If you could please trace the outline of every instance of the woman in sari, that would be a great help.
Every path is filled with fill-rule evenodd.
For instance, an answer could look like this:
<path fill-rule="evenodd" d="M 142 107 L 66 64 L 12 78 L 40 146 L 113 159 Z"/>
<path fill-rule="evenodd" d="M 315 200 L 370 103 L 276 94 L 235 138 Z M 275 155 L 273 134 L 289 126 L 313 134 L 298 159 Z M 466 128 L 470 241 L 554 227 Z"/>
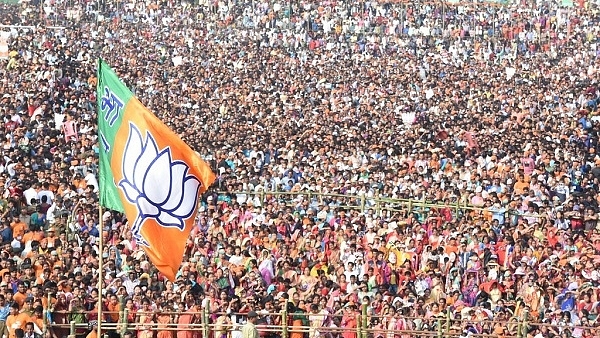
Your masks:
<path fill-rule="evenodd" d="M 288 279 L 289 279 L 291 283 L 289 284 L 294 287 L 297 283 L 298 274 L 297 274 L 296 270 L 293 269 L 291 263 L 288 261 L 284 261 L 283 266 L 283 278 Z"/>
<path fill-rule="evenodd" d="M 57 325 L 51 328 L 53 335 L 57 337 L 62 337 L 68 335 L 68 328 L 65 326 L 69 324 L 69 320 L 68 316 L 69 312 L 69 307 L 66 296 L 63 292 L 59 292 L 57 296 L 57 300 L 53 307 L 49 310 L 52 312 L 52 321 Z"/>
<path fill-rule="evenodd" d="M 259 270 L 263 280 L 265 281 L 266 285 L 270 285 L 275 275 L 273 261 L 271 255 L 268 250 L 263 250 L 261 256 L 259 267 Z"/>
<path fill-rule="evenodd" d="M 382 323 L 381 323 L 386 333 L 386 338 L 393 338 L 395 337 L 394 332 L 396 329 L 397 320 L 396 313 L 395 309 L 392 307 L 387 307 L 383 309 L 382 314 L 383 314 Z"/>
<path fill-rule="evenodd" d="M 230 327 L 232 323 L 229 317 L 226 313 L 223 313 L 219 316 L 218 316 L 215 322 L 215 338 L 227 338 Z"/>
<path fill-rule="evenodd" d="M 194 304 L 187 310 L 185 310 L 185 304 L 182 304 L 179 316 L 177 320 L 177 331 L 176 338 L 198 338 L 199 334 L 198 330 L 195 330 L 194 325 L 200 322 L 200 318 L 199 314 L 200 310 L 198 305 Z"/>
<path fill-rule="evenodd" d="M 479 292 L 479 288 L 477 280 L 477 272 L 470 270 L 467 273 L 467 279 L 464 283 L 462 289 L 463 300 L 466 305 L 470 307 L 475 306 L 478 292 Z"/>
<path fill-rule="evenodd" d="M 136 322 L 136 313 L 137 309 L 134 304 L 133 299 L 129 298 L 127 298 L 125 302 L 125 309 L 127 310 L 127 314 L 126 321 L 128 324 L 132 324 Z"/>
<path fill-rule="evenodd" d="M 404 335 L 402 331 L 406 331 L 412 329 L 409 324 L 406 320 L 404 314 L 402 313 L 402 309 L 397 309 L 399 310 L 395 312 L 395 325 L 393 329 L 394 331 L 395 329 L 394 337 L 397 338 L 410 338 L 410 335 L 405 334 Z M 414 307 L 412 308 L 416 314 L 417 309 L 418 308 Z M 415 316 L 420 320 L 423 316 Z"/>
<path fill-rule="evenodd" d="M 303 274 L 299 276 L 298 281 L 298 289 L 301 296 L 303 297 L 307 295 L 311 292 L 312 292 L 314 286 L 318 281 L 317 277 L 311 276 L 311 273 L 310 268 L 306 267 L 303 270 Z"/>
<path fill-rule="evenodd" d="M 158 332 L 157 333 L 157 338 L 173 338 L 173 331 L 170 330 L 170 324 L 173 323 L 172 319 L 172 313 L 173 309 L 167 306 L 156 316 L 157 328 Z"/>
<path fill-rule="evenodd" d="M 70 301 L 69 312 L 68 318 L 70 323 L 81 324 L 86 323 L 86 316 L 85 309 L 79 298 L 75 298 Z M 86 330 L 79 328 L 75 331 L 77 336 L 82 336 L 86 334 Z"/>
<path fill-rule="evenodd" d="M 318 338 L 320 335 L 319 331 L 324 325 L 325 320 L 325 316 L 319 312 L 319 308 L 317 304 L 310 304 L 310 310 L 309 319 L 310 325 L 309 334 L 309 338 Z"/>
<path fill-rule="evenodd" d="M 292 323 L 290 333 L 290 338 L 304 338 L 304 328 L 310 325 L 305 309 L 305 303 L 301 300 L 298 305 L 293 308 L 291 319 L 292 319 Z"/>
<path fill-rule="evenodd" d="M 150 300 L 145 297 L 142 301 L 142 306 L 137 313 L 137 338 L 152 338 L 153 334 L 152 330 L 154 315 L 150 306 Z"/>
<path fill-rule="evenodd" d="M 357 338 L 357 329 L 356 331 L 357 323 L 357 310 L 355 304 L 350 303 L 345 309 L 344 313 L 342 317 L 340 325 L 345 330 L 342 334 L 343 338 Z"/>

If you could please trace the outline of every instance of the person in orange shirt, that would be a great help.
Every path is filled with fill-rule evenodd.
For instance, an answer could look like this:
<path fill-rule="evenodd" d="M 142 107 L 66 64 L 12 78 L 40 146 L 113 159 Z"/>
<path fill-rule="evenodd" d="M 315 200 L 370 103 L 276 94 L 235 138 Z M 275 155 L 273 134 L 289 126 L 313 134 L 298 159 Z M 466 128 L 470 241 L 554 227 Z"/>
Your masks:
<path fill-rule="evenodd" d="M 529 186 L 529 183 L 526 182 L 525 179 L 524 175 L 519 175 L 519 179 L 518 180 L 514 185 L 513 190 L 514 188 L 514 193 L 517 195 L 523 194 L 524 188 Z"/>
<path fill-rule="evenodd" d="M 11 305 L 10 314 L 7 318 L 6 323 L 9 333 L 9 338 L 17 338 L 16 334 L 16 330 L 20 329 L 21 330 L 25 330 L 26 324 L 31 320 L 28 314 L 19 311 L 19 305 L 15 303 Z"/>
<path fill-rule="evenodd" d="M 72 183 L 76 188 L 78 192 L 83 192 L 87 187 L 87 183 L 79 173 L 76 173 L 72 181 Z"/>
<path fill-rule="evenodd" d="M 41 331 L 44 327 L 43 306 L 36 306 L 33 310 L 33 314 L 31 317 L 31 322 L 33 322 Z"/>
<path fill-rule="evenodd" d="M 33 248 L 33 243 L 35 242 L 39 243 L 43 238 L 44 234 L 42 230 L 40 229 L 35 229 L 32 231 L 27 232 L 23 235 L 22 239 L 22 243 L 26 244 L 31 241 Z M 31 258 L 33 254 L 33 250 L 28 253 L 27 257 Z"/>
<path fill-rule="evenodd" d="M 21 239 L 25 233 L 26 230 L 28 226 L 17 217 L 14 217 L 13 223 L 11 223 L 11 228 L 13 232 L 13 238 Z"/>
<path fill-rule="evenodd" d="M 42 297 L 41 299 L 42 303 L 42 307 L 44 310 L 50 308 L 48 307 L 53 307 L 57 300 L 56 297 L 51 296 L 51 297 L 49 300 L 48 297 Z"/>
<path fill-rule="evenodd" d="M 31 244 L 37 244 L 34 246 L 32 246 L 32 255 L 31 259 L 33 268 L 35 272 L 36 280 L 43 276 L 42 274 L 46 272 L 45 270 L 49 270 L 49 266 L 47 262 L 45 261 L 45 257 L 39 255 L 39 243 L 34 242 Z M 41 279 L 42 284 L 46 277 L 50 275 L 49 271 Z"/>
<path fill-rule="evenodd" d="M 452 290 L 449 295 L 445 298 L 447 307 L 448 306 L 451 306 L 455 304 L 455 303 L 458 299 L 460 295 L 458 294 L 460 294 L 459 290 Z"/>
<path fill-rule="evenodd" d="M 119 321 L 119 313 L 121 310 L 121 304 L 118 299 L 119 298 L 115 295 L 111 295 L 108 302 L 107 301 L 108 316 L 113 323 L 118 323 Z"/>
<path fill-rule="evenodd" d="M 28 296 L 27 297 L 26 290 L 26 286 L 23 282 L 19 282 L 19 283 L 17 287 L 17 292 L 13 295 L 13 299 L 20 309 L 22 308 L 24 303 Z"/>
<path fill-rule="evenodd" d="M 445 253 L 449 255 L 449 254 L 453 253 L 457 254 L 458 252 L 458 248 L 457 244 L 456 239 L 453 235 L 449 240 L 447 244 L 445 246 Z"/>

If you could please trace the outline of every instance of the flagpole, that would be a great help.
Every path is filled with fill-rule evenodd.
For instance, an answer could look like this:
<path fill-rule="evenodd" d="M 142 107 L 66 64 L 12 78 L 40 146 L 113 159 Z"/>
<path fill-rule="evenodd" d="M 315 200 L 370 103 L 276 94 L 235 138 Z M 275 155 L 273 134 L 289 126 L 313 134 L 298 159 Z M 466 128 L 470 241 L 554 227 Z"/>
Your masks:
<path fill-rule="evenodd" d="M 97 308 L 98 319 L 97 330 L 97 338 L 102 338 L 101 328 L 102 324 L 102 299 L 103 295 L 102 291 L 103 287 L 103 240 L 104 242 L 103 235 L 104 230 L 103 209 L 102 199 L 100 196 L 99 207 L 99 235 L 98 248 L 99 252 L 98 275 L 99 281 L 98 285 L 98 290 L 99 294 Z M 98 76 L 97 81 L 100 81 L 101 77 L 101 72 L 102 68 L 101 65 L 102 59 L 98 57 L 97 64 L 97 72 Z M 98 116 L 100 116 L 100 109 L 98 109 Z M 99 174 L 101 169 L 99 167 Z"/>
<path fill-rule="evenodd" d="M 103 217 L 103 209 L 101 204 L 99 207 L 99 239 L 98 243 L 99 249 L 99 263 L 98 267 L 99 289 L 99 295 L 97 305 L 98 320 L 97 329 L 98 330 L 97 334 L 98 338 L 102 337 L 101 333 L 102 317 L 102 302 L 103 292 L 102 294 L 103 284 L 103 240 L 104 242 L 103 235 L 104 224 Z"/>

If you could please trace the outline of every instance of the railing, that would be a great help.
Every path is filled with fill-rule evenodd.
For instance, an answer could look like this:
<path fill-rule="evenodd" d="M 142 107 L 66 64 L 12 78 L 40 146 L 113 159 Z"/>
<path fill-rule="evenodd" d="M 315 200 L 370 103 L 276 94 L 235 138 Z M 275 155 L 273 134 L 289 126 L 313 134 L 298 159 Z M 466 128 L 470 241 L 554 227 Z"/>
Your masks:
<path fill-rule="evenodd" d="M 518 218 L 532 218 L 539 219 L 547 217 L 544 215 L 523 213 L 515 209 L 505 208 L 495 209 L 478 207 L 470 204 L 466 201 L 459 203 L 436 203 L 425 200 L 405 199 L 398 199 L 383 197 L 368 197 L 364 195 L 353 195 L 322 193 L 308 191 L 296 192 L 268 191 L 253 192 L 245 191 L 236 191 L 230 192 L 220 191 L 216 193 L 222 197 L 226 195 L 245 195 L 247 201 L 256 202 L 262 206 L 269 202 L 279 201 L 284 202 L 287 207 L 294 207 L 297 203 L 292 202 L 297 198 L 306 198 L 309 202 L 326 204 L 333 201 L 335 205 L 347 210 L 357 210 L 363 213 L 372 209 L 374 216 L 381 216 L 385 213 L 404 212 L 408 215 L 418 215 L 420 221 L 424 221 L 432 211 L 446 209 L 452 212 L 453 220 L 459 217 L 474 216 L 482 217 L 487 213 L 487 217 L 501 215 L 505 222 L 517 222 Z"/>
<path fill-rule="evenodd" d="M 274 337 L 289 338 L 292 333 L 308 333 L 310 338 L 325 337 L 334 338 L 349 331 L 355 331 L 356 338 L 382 338 L 391 335 L 406 337 L 459 337 L 469 325 L 479 330 L 472 337 L 509 337 L 526 338 L 531 327 L 546 327 L 557 332 L 562 332 L 565 327 L 543 323 L 528 322 L 526 311 L 519 317 L 514 317 L 506 321 L 453 319 L 450 311 L 442 313 L 438 316 L 429 318 L 400 316 L 373 316 L 367 314 L 367 305 L 362 305 L 362 311 L 354 314 L 355 324 L 344 326 L 342 317 L 349 315 L 334 315 L 289 313 L 284 310 L 278 313 L 260 314 L 260 318 L 270 317 L 274 323 L 269 325 L 259 321 L 257 328 L 262 335 L 269 335 Z M 222 334 L 229 337 L 232 332 L 241 330 L 242 323 L 219 322 L 218 317 L 234 315 L 241 318 L 245 318 L 244 314 L 210 313 L 206 308 L 199 312 L 136 312 L 135 321 L 142 316 L 153 319 L 165 315 L 171 316 L 168 322 L 128 322 L 129 313 L 127 309 L 119 312 L 119 321 L 115 323 L 102 323 L 101 331 L 112 332 L 123 336 L 129 332 L 147 332 L 153 335 L 158 332 L 190 331 L 201 332 L 202 338 L 220 338 Z M 48 328 L 55 334 L 68 331 L 71 338 L 88 328 L 87 324 L 72 322 L 68 324 L 49 324 Z M 387 323 L 392 320 L 402 320 L 408 324 L 401 329 L 373 326 L 374 320 Z M 323 327 L 323 320 L 326 316 L 330 318 L 342 319 L 342 325 L 335 327 Z M 192 315 L 196 319 L 190 324 L 178 324 L 176 317 L 183 314 Z M 305 316 L 306 320 L 311 319 L 311 325 L 296 325 L 293 320 L 293 316 Z M 578 329 L 598 332 L 600 328 L 569 326 L 570 330 Z M 499 327 L 503 328 L 503 332 L 500 336 L 494 333 Z M 116 312 L 102 312 L 109 316 Z M 426 329 L 423 324 L 427 325 Z"/>

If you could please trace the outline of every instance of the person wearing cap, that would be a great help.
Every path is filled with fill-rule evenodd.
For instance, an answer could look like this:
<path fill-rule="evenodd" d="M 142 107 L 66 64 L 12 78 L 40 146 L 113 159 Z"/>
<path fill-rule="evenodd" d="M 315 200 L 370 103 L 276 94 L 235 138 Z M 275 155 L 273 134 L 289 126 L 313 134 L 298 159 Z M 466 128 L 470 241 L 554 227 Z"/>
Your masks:
<path fill-rule="evenodd" d="M 256 325 L 258 317 L 258 314 L 254 311 L 250 311 L 247 315 L 247 320 L 245 324 L 243 325 L 242 330 L 242 338 L 259 338 L 259 334 Z"/>
<path fill-rule="evenodd" d="M 123 278 L 123 285 L 126 289 L 128 293 L 129 294 L 133 294 L 135 287 L 139 285 L 140 281 L 137 277 L 137 273 L 133 270 L 131 270 L 126 273 L 127 277 L 126 278 L 124 274 L 121 278 Z"/>
<path fill-rule="evenodd" d="M 20 241 L 23 235 L 24 235 L 26 230 L 29 226 L 23 222 L 21 221 L 19 217 L 15 216 L 13 219 L 13 223 L 11 223 L 11 227 L 13 232 L 13 237 L 19 239 Z"/>

